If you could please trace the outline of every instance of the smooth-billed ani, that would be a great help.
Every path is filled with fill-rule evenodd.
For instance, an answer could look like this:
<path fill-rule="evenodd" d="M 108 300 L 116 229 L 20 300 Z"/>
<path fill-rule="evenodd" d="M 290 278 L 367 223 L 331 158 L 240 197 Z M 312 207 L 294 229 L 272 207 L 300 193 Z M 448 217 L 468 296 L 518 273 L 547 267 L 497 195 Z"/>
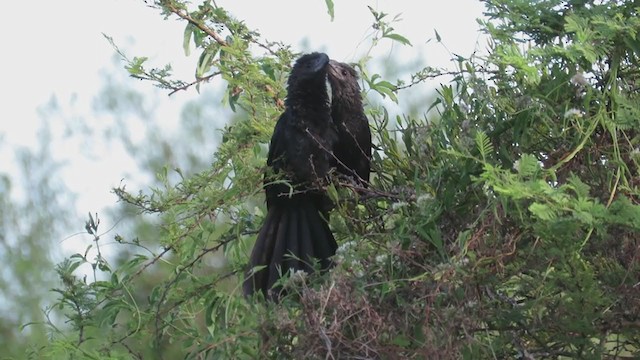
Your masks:
<path fill-rule="evenodd" d="M 280 290 L 273 288 L 275 282 L 290 270 L 314 271 L 313 262 L 318 261 L 322 270 L 331 267 L 330 257 L 334 255 L 337 245 L 327 223 L 332 205 L 323 189 L 330 172 L 334 169 L 364 185 L 368 186 L 371 151 L 371 135 L 362 104 L 362 100 L 355 70 L 347 64 L 332 61 L 323 53 L 313 53 L 302 56 L 296 61 L 289 77 L 285 110 L 276 124 L 270 145 L 267 164 L 272 171 L 265 175 L 265 188 L 268 212 L 249 260 L 251 268 L 244 283 L 244 294 L 249 295 L 261 291 L 267 298 L 278 299 Z M 327 81 L 332 89 L 327 90 Z"/>
<path fill-rule="evenodd" d="M 271 170 L 265 176 L 265 190 L 268 213 L 256 240 L 250 259 L 250 269 L 243 285 L 246 296 L 261 291 L 267 298 L 278 299 L 277 289 L 271 289 L 281 275 L 291 270 L 313 271 L 313 258 L 320 262 L 320 268 L 325 269 L 330 266 L 330 257 L 334 255 L 337 245 L 327 223 L 330 201 L 321 189 L 329 173 L 336 163 L 332 151 L 338 138 L 336 128 L 331 118 L 331 102 L 327 87 L 328 56 L 323 53 L 312 53 L 301 56 L 295 63 L 289 77 L 284 111 L 276 124 L 269 148 L 267 164 Z"/>
<path fill-rule="evenodd" d="M 371 145 L 371 134 L 367 118 L 364 112 L 357 73 L 350 65 L 331 60 L 329 64 L 328 75 L 332 90 L 332 99 L 331 116 L 338 132 L 338 140 L 335 145 L 333 151 L 337 161 L 337 168 L 340 173 L 351 177 L 364 186 L 368 186 L 370 173 Z"/>

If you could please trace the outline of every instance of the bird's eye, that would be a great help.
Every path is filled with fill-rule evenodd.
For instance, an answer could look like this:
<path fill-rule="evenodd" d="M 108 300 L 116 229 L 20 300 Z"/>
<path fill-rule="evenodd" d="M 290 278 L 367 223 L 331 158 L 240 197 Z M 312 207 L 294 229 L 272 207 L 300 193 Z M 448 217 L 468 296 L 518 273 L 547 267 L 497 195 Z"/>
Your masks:
<path fill-rule="evenodd" d="M 346 77 L 348 73 L 347 72 L 346 70 L 342 70 L 342 75 Z"/>

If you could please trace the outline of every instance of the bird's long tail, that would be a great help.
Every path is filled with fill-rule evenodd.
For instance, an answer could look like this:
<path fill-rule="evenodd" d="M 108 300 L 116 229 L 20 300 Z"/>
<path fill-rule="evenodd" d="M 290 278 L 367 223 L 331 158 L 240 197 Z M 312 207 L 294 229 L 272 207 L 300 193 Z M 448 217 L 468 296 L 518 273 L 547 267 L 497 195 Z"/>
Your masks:
<path fill-rule="evenodd" d="M 244 295 L 251 295 L 256 292 L 261 292 L 268 298 L 274 299 L 278 297 L 278 289 L 271 289 L 276 281 L 290 270 L 303 270 L 310 274 L 313 270 L 314 261 L 318 261 L 322 270 L 329 268 L 331 264 L 330 257 L 334 255 L 337 248 L 336 242 L 327 223 L 315 203 L 304 198 L 298 199 L 294 198 L 287 201 L 272 204 L 269 209 L 263 225 L 257 237 L 249 263 L 250 267 L 243 285 Z"/>

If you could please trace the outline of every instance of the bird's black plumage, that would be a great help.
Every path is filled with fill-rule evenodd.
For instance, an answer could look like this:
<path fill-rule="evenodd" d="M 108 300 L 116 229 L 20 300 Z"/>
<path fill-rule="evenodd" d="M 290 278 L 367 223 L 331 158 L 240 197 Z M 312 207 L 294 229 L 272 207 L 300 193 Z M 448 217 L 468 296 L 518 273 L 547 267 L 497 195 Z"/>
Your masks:
<path fill-rule="evenodd" d="M 322 270 L 331 267 L 330 257 L 334 255 L 337 245 L 328 225 L 329 211 L 332 205 L 323 189 L 330 172 L 334 169 L 367 187 L 369 179 L 371 151 L 371 134 L 364 111 L 356 71 L 349 65 L 330 60 L 324 53 L 312 53 L 300 57 L 296 62 L 289 77 L 285 110 L 276 124 L 269 148 L 267 164 L 271 170 L 265 176 L 265 189 L 268 212 L 249 260 L 251 268 L 244 283 L 244 291 L 247 296 L 259 291 L 271 299 L 277 299 L 279 295 L 274 285 L 280 276 L 291 270 L 313 271 L 313 261 L 318 261 Z M 327 80 L 332 88 L 327 90 Z"/>
<path fill-rule="evenodd" d="M 280 117 L 273 132 L 268 155 L 267 164 L 271 171 L 265 175 L 265 189 L 268 213 L 258 235 L 250 259 L 250 270 L 244 283 L 244 294 L 249 295 L 260 291 L 267 297 L 273 299 L 278 298 L 277 289 L 272 289 L 279 276 L 291 270 L 313 271 L 313 261 L 319 261 L 322 269 L 330 267 L 330 257 L 334 255 L 337 245 L 327 223 L 330 201 L 321 189 L 329 173 L 337 164 L 332 152 L 338 140 L 336 127 L 331 118 L 331 102 L 326 83 L 329 57 L 322 53 L 312 53 L 301 56 L 296 62 L 289 76 L 284 112 Z"/>
<path fill-rule="evenodd" d="M 363 107 L 357 73 L 350 65 L 331 60 L 328 69 L 328 77 L 332 90 L 332 105 L 331 116 L 338 133 L 338 139 L 333 150 L 338 163 L 337 168 L 339 172 L 355 179 L 364 186 L 368 185 L 370 173 L 371 146 L 372 142 L 370 128 Z"/>

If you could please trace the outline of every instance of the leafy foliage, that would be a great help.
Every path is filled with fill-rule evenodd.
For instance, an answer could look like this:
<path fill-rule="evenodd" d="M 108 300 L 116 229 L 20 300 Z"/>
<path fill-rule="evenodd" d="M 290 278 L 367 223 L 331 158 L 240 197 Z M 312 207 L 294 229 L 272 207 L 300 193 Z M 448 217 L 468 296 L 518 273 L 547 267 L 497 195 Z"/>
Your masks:
<path fill-rule="evenodd" d="M 186 22 L 185 49 L 193 42 L 200 55 L 194 83 L 170 80 L 168 70 L 147 70 L 141 57 L 128 62 L 129 73 L 175 91 L 219 77 L 227 83 L 227 104 L 245 117 L 223 129 L 223 140 L 209 170 L 170 183 L 168 172 L 157 174 L 163 185 L 138 194 L 116 188 L 119 199 L 159 218 L 159 249 L 145 246 L 151 239 L 130 240 L 119 234 L 115 240 L 139 252 L 116 267 L 99 257 L 74 256 L 57 268 L 64 282 L 58 305 L 66 314 L 72 329 L 54 334 L 56 341 L 39 355 L 55 359 L 60 353 L 91 358 L 346 358 L 569 358 L 638 357 L 640 349 L 640 246 L 638 102 L 638 10 L 632 2 L 487 0 L 484 28 L 492 38 L 490 56 L 455 59 L 456 71 L 427 68 L 413 75 L 409 86 L 366 72 L 366 61 L 360 62 L 366 92 L 374 91 L 395 99 L 414 83 L 449 73 L 454 76 L 450 84 L 442 86 L 429 109 L 438 114 L 427 120 L 399 116 L 392 120 L 384 107 L 371 104 L 368 109 L 377 148 L 373 158 L 375 175 L 368 190 L 344 182 L 328 191 L 337 204 L 330 221 L 341 246 L 336 257 L 337 267 L 324 277 L 283 279 L 291 294 L 278 305 L 242 298 L 238 286 L 251 242 L 264 218 L 261 185 L 266 145 L 283 103 L 285 78 L 294 53 L 282 44 L 269 42 L 209 0 L 196 7 L 177 1 L 156 1 L 154 5 L 164 16 L 180 18 Z M 381 38 L 411 44 L 392 30 L 383 13 L 371 10 L 378 32 L 373 45 Z M 142 296 L 134 290 L 141 276 L 159 276 L 158 284 Z M 96 272 L 94 280 L 78 279 L 73 273 L 79 263 L 89 263 Z M 229 263 L 217 270 L 207 262 L 221 251 Z M 90 218 L 87 230 L 97 235 L 97 219 Z"/>

